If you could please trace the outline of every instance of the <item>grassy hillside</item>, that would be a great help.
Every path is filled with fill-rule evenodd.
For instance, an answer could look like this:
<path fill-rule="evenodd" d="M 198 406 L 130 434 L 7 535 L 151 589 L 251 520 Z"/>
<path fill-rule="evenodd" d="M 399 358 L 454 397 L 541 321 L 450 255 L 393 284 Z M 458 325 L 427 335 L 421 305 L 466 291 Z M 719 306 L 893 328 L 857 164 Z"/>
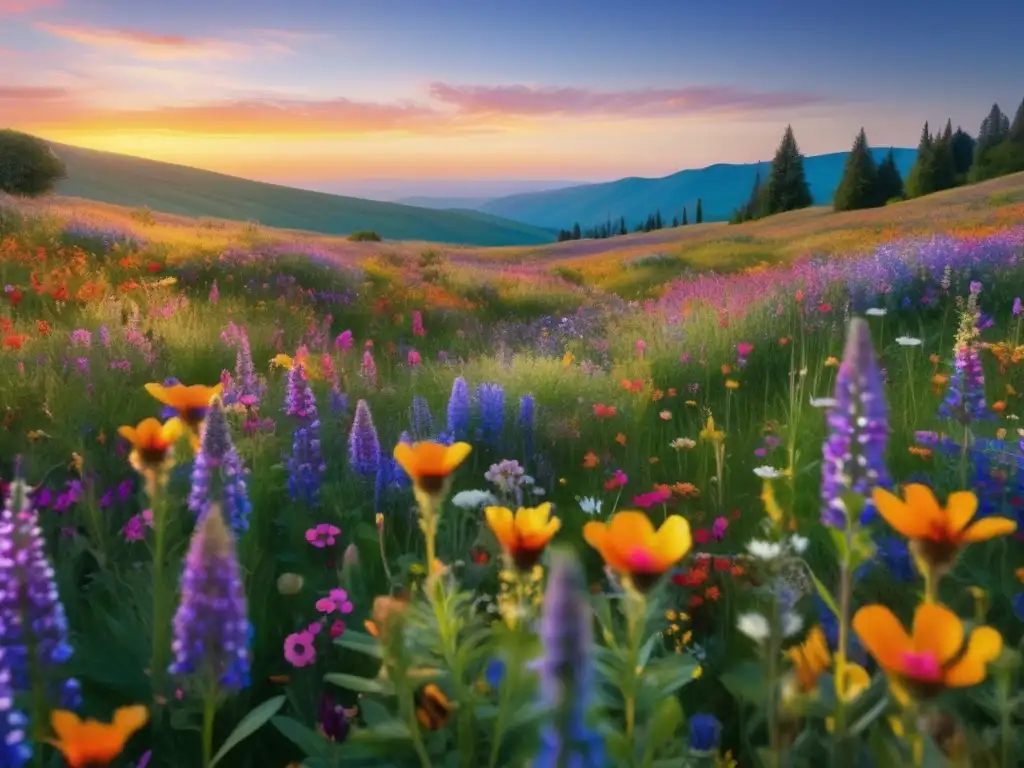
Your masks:
<path fill-rule="evenodd" d="M 692 223 L 698 197 L 702 199 L 705 221 L 723 221 L 749 197 L 757 172 L 766 177 L 770 162 L 743 165 L 719 164 L 696 170 L 686 170 L 661 178 L 626 178 L 614 181 L 541 192 L 513 195 L 492 200 L 478 207 L 482 211 L 544 227 L 567 228 L 577 221 L 586 228 L 624 215 L 630 228 L 659 208 L 667 222 L 682 214 L 683 207 L 687 206 Z M 847 152 L 841 152 L 805 158 L 806 173 L 816 204 L 830 203 L 840 180 Z M 897 166 L 905 176 L 915 160 L 915 149 L 895 149 Z M 888 150 L 875 149 L 875 156 L 880 161 Z"/>
<path fill-rule="evenodd" d="M 344 235 L 359 230 L 374 230 L 387 239 L 418 240 L 486 246 L 541 244 L 555 240 L 552 232 L 495 216 L 484 216 L 422 208 L 319 193 L 253 181 L 172 164 L 54 144 L 54 149 L 67 165 L 69 177 L 58 186 L 58 194 L 131 207 L 147 206 L 155 211 L 188 216 L 245 221 L 254 220 L 265 226 Z"/>

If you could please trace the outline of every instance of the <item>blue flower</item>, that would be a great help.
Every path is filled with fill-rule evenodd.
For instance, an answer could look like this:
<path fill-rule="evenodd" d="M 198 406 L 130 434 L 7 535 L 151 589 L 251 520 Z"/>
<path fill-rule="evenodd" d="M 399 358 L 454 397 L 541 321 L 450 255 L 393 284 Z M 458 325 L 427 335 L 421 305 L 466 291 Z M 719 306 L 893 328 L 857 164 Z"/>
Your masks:
<path fill-rule="evenodd" d="M 709 714 L 696 714 L 689 719 L 689 747 L 692 752 L 707 754 L 717 750 L 720 740 L 722 725 L 717 718 Z"/>

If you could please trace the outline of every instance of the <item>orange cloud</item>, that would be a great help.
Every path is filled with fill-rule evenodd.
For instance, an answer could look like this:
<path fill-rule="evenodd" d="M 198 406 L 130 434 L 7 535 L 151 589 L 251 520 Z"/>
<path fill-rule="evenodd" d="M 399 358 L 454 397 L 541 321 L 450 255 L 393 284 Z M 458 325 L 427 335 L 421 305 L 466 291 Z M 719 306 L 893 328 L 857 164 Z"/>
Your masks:
<path fill-rule="evenodd" d="M 248 46 L 225 40 L 184 37 L 186 36 L 156 34 L 140 30 L 75 26 L 38 22 L 36 28 L 56 36 L 89 46 L 124 51 L 140 58 L 164 60 L 229 59 L 239 59 L 247 57 Z"/>
<path fill-rule="evenodd" d="M 701 86 L 670 89 L 638 89 L 614 91 L 598 91 L 585 88 L 565 87 L 537 87 L 524 85 L 494 86 L 479 85 L 459 86 L 436 82 L 430 85 L 430 95 L 436 100 L 459 109 L 462 113 L 486 115 L 643 117 L 675 116 L 711 112 L 756 112 L 804 106 L 824 102 L 823 98 L 814 94 L 794 92 L 755 92 L 731 86 Z"/>
<path fill-rule="evenodd" d="M 40 9 L 60 6 L 60 0 L 0 0 L 0 16 L 28 13 Z"/>

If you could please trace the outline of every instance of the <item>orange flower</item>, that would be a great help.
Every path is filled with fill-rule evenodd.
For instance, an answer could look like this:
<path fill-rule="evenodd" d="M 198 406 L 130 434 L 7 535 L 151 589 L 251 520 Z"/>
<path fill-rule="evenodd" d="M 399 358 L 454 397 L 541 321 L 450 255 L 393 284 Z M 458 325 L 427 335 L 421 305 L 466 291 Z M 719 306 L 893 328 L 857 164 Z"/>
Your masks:
<path fill-rule="evenodd" d="M 416 489 L 420 492 L 432 498 L 443 497 L 448 488 L 450 476 L 472 451 L 471 446 L 461 441 L 447 447 L 433 441 L 425 441 L 410 445 L 401 441 L 394 448 L 393 455 L 396 462 L 402 467 L 412 480 Z"/>
<path fill-rule="evenodd" d="M 145 706 L 136 705 L 119 708 L 115 713 L 111 723 L 102 723 L 92 719 L 81 720 L 76 713 L 63 710 L 54 710 L 51 714 L 51 725 L 56 737 L 49 742 L 62 753 L 70 768 L 83 768 L 90 765 L 106 765 L 120 755 L 130 737 L 147 723 L 149 714 Z"/>
<path fill-rule="evenodd" d="M 926 460 L 932 458 L 933 452 L 931 449 L 925 447 L 915 446 L 911 446 L 908 450 L 911 455 L 914 455 Z"/>
<path fill-rule="evenodd" d="M 488 525 L 515 566 L 520 570 L 526 571 L 531 569 L 536 565 L 548 544 L 560 528 L 561 520 L 556 517 L 551 517 L 551 503 L 547 502 L 533 508 L 519 508 L 514 514 L 509 508 L 493 506 L 485 508 L 485 514 Z"/>
<path fill-rule="evenodd" d="M 201 385 L 193 385 L 189 386 L 178 384 L 167 386 L 155 383 L 145 384 L 146 391 L 160 402 L 174 409 L 181 420 L 194 432 L 198 431 L 198 427 L 203 423 L 213 398 L 221 393 L 223 385 L 219 383 L 212 387 Z"/>
<path fill-rule="evenodd" d="M 599 458 L 594 452 L 590 451 L 585 454 L 582 465 L 585 469 L 593 469 L 599 464 Z"/>
<path fill-rule="evenodd" d="M 832 660 L 824 633 L 820 626 L 816 626 L 811 629 L 803 643 L 787 650 L 785 655 L 793 662 L 793 669 L 800 691 L 806 693 L 815 689 L 819 675 L 831 667 Z"/>
<path fill-rule="evenodd" d="M 993 403 L 991 407 L 993 411 L 998 414 L 1003 413 L 1006 409 L 1007 405 L 1005 401 L 1000 400 Z"/>
<path fill-rule="evenodd" d="M 931 379 L 933 390 L 936 396 L 941 396 L 944 391 L 949 379 L 944 375 L 936 373 Z"/>
<path fill-rule="evenodd" d="M 981 682 L 986 677 L 986 665 L 1001 654 L 1003 643 L 1000 633 L 988 626 L 975 627 L 967 639 L 960 618 L 947 608 L 935 603 L 924 603 L 917 607 L 913 621 L 912 634 L 908 635 L 902 624 L 889 609 L 881 605 L 869 605 L 858 610 L 851 623 L 866 648 L 888 675 L 904 689 L 920 698 L 932 696 L 947 688 L 967 687 Z"/>
<path fill-rule="evenodd" d="M 615 442 L 621 446 L 625 446 L 627 441 L 627 437 L 624 433 L 620 432 L 615 436 Z"/>
<path fill-rule="evenodd" d="M 642 591 L 650 588 L 671 568 L 685 556 L 692 546 L 692 541 L 689 523 L 683 517 L 676 515 L 668 516 L 659 529 L 655 530 L 647 515 L 638 511 L 623 511 L 617 513 L 606 523 L 596 521 L 587 523 L 583 530 L 584 540 L 599 552 L 607 565 L 632 582 L 633 586 Z"/>
<path fill-rule="evenodd" d="M 181 437 L 184 432 L 184 423 L 175 417 L 162 424 L 156 418 L 146 418 L 135 427 L 121 426 L 118 430 L 119 434 L 133 446 L 129 460 L 133 468 L 140 473 L 148 471 L 158 471 L 168 468 L 173 458 L 173 446 Z"/>
<path fill-rule="evenodd" d="M 371 612 L 372 618 L 364 621 L 364 627 L 372 637 L 379 639 L 382 643 L 386 643 L 389 633 L 403 617 L 405 611 L 408 607 L 408 600 L 390 596 L 377 596 L 374 600 Z"/>
<path fill-rule="evenodd" d="M 904 487 L 904 501 L 884 489 L 875 488 L 872 498 L 881 516 L 900 534 L 911 540 L 911 549 L 920 564 L 940 574 L 952 566 L 961 548 L 968 544 L 982 541 L 1012 533 L 1016 528 L 1016 522 L 1006 518 L 987 517 L 971 524 L 977 509 L 977 497 L 971 492 L 964 491 L 949 494 L 946 508 L 940 507 L 931 489 L 921 484 L 910 484 Z"/>

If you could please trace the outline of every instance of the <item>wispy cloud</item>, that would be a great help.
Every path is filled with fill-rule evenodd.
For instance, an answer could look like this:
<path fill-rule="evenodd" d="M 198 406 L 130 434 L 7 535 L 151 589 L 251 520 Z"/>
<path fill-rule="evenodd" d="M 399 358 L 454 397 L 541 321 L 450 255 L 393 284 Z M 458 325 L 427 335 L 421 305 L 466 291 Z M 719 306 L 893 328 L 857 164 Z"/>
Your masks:
<path fill-rule="evenodd" d="M 60 0 L 0 0 L 0 17 L 5 16 L 12 16 L 18 14 L 23 14 L 42 9 L 56 7 L 61 4 Z"/>
<path fill-rule="evenodd" d="M 550 116 L 656 117 L 661 116 L 678 116 L 712 112 L 756 112 L 805 106 L 826 101 L 823 97 L 814 94 L 795 92 L 757 92 L 730 86 L 698 86 L 669 89 L 645 89 L 602 91 L 573 87 L 539 87 L 524 85 L 495 86 L 481 85 L 458 86 L 437 81 L 429 86 L 432 99 L 457 108 L 462 113 L 475 115 Z"/>
<path fill-rule="evenodd" d="M 246 58 L 250 49 L 245 44 L 221 39 L 199 38 L 177 35 L 153 33 L 141 30 L 68 25 L 39 22 L 35 27 L 50 34 L 88 46 L 127 53 L 138 58 L 162 60 L 229 60 Z"/>
<path fill-rule="evenodd" d="M 21 103 L 47 101 L 54 101 L 66 99 L 70 92 L 65 88 L 50 86 L 0 86 L 0 102 L 12 101 Z"/>

